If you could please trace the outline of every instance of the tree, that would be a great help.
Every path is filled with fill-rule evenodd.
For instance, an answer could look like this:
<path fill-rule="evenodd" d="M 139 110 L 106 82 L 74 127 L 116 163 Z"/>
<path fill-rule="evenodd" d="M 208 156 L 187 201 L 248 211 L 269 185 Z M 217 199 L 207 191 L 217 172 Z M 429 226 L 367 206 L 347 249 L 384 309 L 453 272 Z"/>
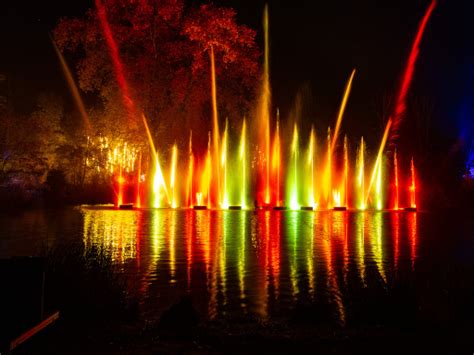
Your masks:
<path fill-rule="evenodd" d="M 34 133 L 31 137 L 32 144 L 37 160 L 43 164 L 45 170 L 49 170 L 54 168 L 58 168 L 59 163 L 57 153 L 61 146 L 65 144 L 66 140 L 61 124 L 64 113 L 63 104 L 57 97 L 47 94 L 41 94 L 38 99 L 37 109 L 33 112 L 29 121 L 30 127 L 34 127 Z"/>
<path fill-rule="evenodd" d="M 28 117 L 19 116 L 11 113 L 5 119 L 1 120 L 2 131 L 1 142 L 2 153 L 1 168 L 1 176 L 4 183 L 37 186 L 43 183 L 49 170 L 59 166 L 57 151 L 65 142 L 65 137 L 61 125 L 63 114 L 63 105 L 57 97 L 49 94 L 43 94 L 38 98 L 37 109 Z"/>
<path fill-rule="evenodd" d="M 201 137 L 201 141 L 194 144 L 205 146 L 211 121 L 209 55 L 209 49 L 212 45 L 216 56 L 218 95 L 221 118 L 240 120 L 251 108 L 253 95 L 258 81 L 258 60 L 259 52 L 255 43 L 255 31 L 237 23 L 233 9 L 220 8 L 209 4 L 198 7 L 186 5 L 183 0 L 102 0 L 110 27 L 117 45 L 135 106 L 148 117 L 158 147 L 166 148 L 176 140 L 184 145 L 189 135 L 189 130 L 193 130 L 193 137 Z M 97 12 L 94 7 L 82 18 L 62 19 L 54 31 L 54 38 L 61 50 L 73 53 L 76 59 L 76 69 L 81 89 L 99 95 L 103 104 L 100 122 L 93 121 L 93 125 L 101 129 L 101 133 L 113 127 L 126 127 L 127 115 L 115 76 L 114 69 L 99 21 Z"/>

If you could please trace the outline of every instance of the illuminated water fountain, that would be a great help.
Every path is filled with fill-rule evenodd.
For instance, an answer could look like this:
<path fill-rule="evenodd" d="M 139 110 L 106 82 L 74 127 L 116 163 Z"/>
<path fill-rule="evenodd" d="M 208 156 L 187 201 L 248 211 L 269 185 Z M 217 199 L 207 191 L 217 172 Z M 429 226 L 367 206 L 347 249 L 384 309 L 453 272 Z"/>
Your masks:
<path fill-rule="evenodd" d="M 404 162 L 393 148 L 393 170 L 387 167 L 386 147 L 395 145 L 400 124 L 406 108 L 406 96 L 411 83 L 422 36 L 435 4 L 434 0 L 422 20 L 410 53 L 392 114 L 388 118 L 376 156 L 368 157 L 365 140 L 361 137 L 358 149 L 351 149 L 348 137 L 344 136 L 341 144 L 339 138 L 343 129 L 343 119 L 355 77 L 355 68 L 351 73 L 345 87 L 334 126 L 327 129 L 327 139 L 316 140 L 316 136 L 324 137 L 324 132 L 316 132 L 313 127 L 307 136 L 300 133 L 305 131 L 294 122 L 291 137 L 282 137 L 280 113 L 277 109 L 275 122 L 272 122 L 271 96 L 269 66 L 269 31 L 268 8 L 264 11 L 264 55 L 261 88 L 256 112 L 250 120 L 243 120 L 241 129 L 235 133 L 226 122 L 223 132 L 219 127 L 218 102 L 218 88 L 219 78 L 215 75 L 219 57 L 216 49 L 212 45 L 208 49 L 210 64 L 210 100 L 212 104 L 212 128 L 209 133 L 207 150 L 200 152 L 193 148 L 191 131 L 188 147 L 180 147 L 175 143 L 169 152 L 155 146 L 146 117 L 141 114 L 149 145 L 149 152 L 132 150 L 133 158 L 128 157 L 126 142 L 120 154 L 115 151 L 111 160 L 115 162 L 112 171 L 116 187 L 116 203 L 118 207 L 132 204 L 136 207 L 216 209 L 249 209 L 252 205 L 258 209 L 327 210 L 403 209 L 402 203 L 406 204 L 405 210 L 417 210 L 416 195 L 419 188 L 415 176 L 414 160 Z M 108 44 L 120 88 L 132 121 L 136 121 L 138 109 L 131 98 L 116 45 L 107 21 L 106 12 L 101 3 L 96 0 L 100 21 Z M 410 181 L 403 181 L 400 177 L 404 170 L 409 170 Z M 165 158 L 167 169 L 163 170 L 158 154 Z M 87 116 L 79 97 L 78 104 L 86 121 Z M 133 196 L 124 192 L 129 185 L 133 186 Z M 71 89 L 75 93 L 72 77 L 68 76 Z M 63 68 L 67 77 L 67 67 L 62 59 Z M 371 171 L 366 175 L 366 166 L 371 166 Z M 187 167 L 181 174 L 179 166 Z"/>

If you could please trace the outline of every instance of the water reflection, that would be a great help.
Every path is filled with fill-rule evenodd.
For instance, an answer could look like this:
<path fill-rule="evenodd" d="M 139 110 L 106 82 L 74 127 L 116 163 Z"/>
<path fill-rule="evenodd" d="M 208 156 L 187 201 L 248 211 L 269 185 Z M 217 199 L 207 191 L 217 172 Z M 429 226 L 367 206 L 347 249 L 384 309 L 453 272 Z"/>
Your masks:
<path fill-rule="evenodd" d="M 385 265 L 383 245 L 383 228 L 382 213 L 384 212 L 377 211 L 372 214 L 368 215 L 368 225 L 371 227 L 368 229 L 369 233 L 369 239 L 371 247 L 372 258 L 375 262 L 376 267 L 379 274 L 384 282 L 387 283 L 387 279 L 385 269 Z"/>
<path fill-rule="evenodd" d="M 345 309 L 340 286 L 340 281 L 337 272 L 342 270 L 339 264 L 340 258 L 341 241 L 344 241 L 344 215 L 347 213 L 338 212 L 334 213 L 326 212 L 327 213 L 316 214 L 316 224 L 320 224 L 323 228 L 322 230 L 323 234 L 319 236 L 322 240 L 320 254 L 324 259 L 323 265 L 325 268 L 326 279 L 325 290 L 327 294 L 327 301 L 334 305 L 339 320 L 341 324 L 345 324 Z M 343 260 L 346 258 L 343 254 Z"/>
<path fill-rule="evenodd" d="M 140 258 L 137 254 L 137 232 L 141 225 L 139 222 L 139 212 L 123 211 L 125 213 L 118 213 L 112 210 L 89 210 L 84 213 L 84 243 L 87 249 L 93 247 L 102 253 L 110 254 L 113 260 L 118 262 L 123 263 L 131 259 L 135 260 Z"/>
<path fill-rule="evenodd" d="M 413 270 L 415 267 L 415 263 L 417 251 L 417 214 L 415 213 L 410 213 L 408 216 L 408 224 L 410 243 L 411 249 L 410 247 L 410 252 L 411 266 Z"/>
<path fill-rule="evenodd" d="M 84 226 L 83 240 L 86 248 L 95 247 L 106 253 L 129 274 L 130 285 L 141 297 L 143 306 L 152 310 L 164 308 L 186 293 L 195 299 L 198 308 L 210 318 L 240 314 L 249 314 L 265 318 L 276 314 L 303 302 L 322 302 L 332 309 L 333 317 L 341 324 L 347 323 L 349 290 L 355 288 L 366 288 L 370 285 L 389 285 L 402 268 L 413 270 L 417 256 L 417 213 L 354 212 L 256 211 L 135 210 L 129 211 L 83 209 L 82 211 Z"/>
<path fill-rule="evenodd" d="M 394 265 L 395 271 L 398 271 L 398 261 L 400 253 L 400 215 L 398 212 L 392 214 L 392 220 L 394 236 L 393 244 L 394 246 Z"/>
<path fill-rule="evenodd" d="M 367 286 L 366 281 L 365 258 L 365 245 L 366 213 L 368 212 L 362 211 L 355 216 L 355 228 L 356 226 L 355 239 L 356 251 L 355 260 L 357 261 L 357 265 L 360 279 L 364 287 Z"/>

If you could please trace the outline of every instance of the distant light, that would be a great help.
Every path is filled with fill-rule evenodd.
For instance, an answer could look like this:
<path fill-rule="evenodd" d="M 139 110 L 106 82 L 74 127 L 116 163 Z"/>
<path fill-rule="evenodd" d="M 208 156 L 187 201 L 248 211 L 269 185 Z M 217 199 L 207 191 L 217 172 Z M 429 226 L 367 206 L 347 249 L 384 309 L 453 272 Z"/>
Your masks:
<path fill-rule="evenodd" d="M 473 179 L 474 179 L 474 167 L 471 167 L 469 170 L 469 177 Z"/>

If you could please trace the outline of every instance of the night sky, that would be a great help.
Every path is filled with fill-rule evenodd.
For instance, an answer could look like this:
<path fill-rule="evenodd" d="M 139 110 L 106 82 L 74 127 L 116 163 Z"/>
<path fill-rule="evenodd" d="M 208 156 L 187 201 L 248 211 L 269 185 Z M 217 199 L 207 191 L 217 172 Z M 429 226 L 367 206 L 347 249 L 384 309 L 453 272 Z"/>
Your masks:
<path fill-rule="evenodd" d="M 418 24 L 430 2 L 426 0 L 380 1 L 370 0 L 350 1 L 270 0 L 271 72 L 274 105 L 281 108 L 282 116 L 286 117 L 292 112 L 297 92 L 302 94 L 306 116 L 315 122 L 317 127 L 325 127 L 334 121 L 345 84 L 352 69 L 356 68 L 357 72 L 344 124 L 351 136 L 373 136 L 377 141 L 381 133 L 381 126 L 376 107 L 380 106 L 383 96 L 395 92 Z M 427 28 L 422 45 L 411 94 L 420 97 L 429 97 L 434 103 L 434 129 L 454 139 L 459 135 L 466 121 L 472 120 L 474 92 L 474 24 L 471 18 L 474 11 L 474 2 L 466 0 L 440 0 Z M 80 16 L 93 4 L 93 0 L 69 1 L 17 1 L 2 4 L 0 23 L 1 40 L 0 72 L 9 73 L 16 109 L 27 111 L 40 91 L 52 91 L 67 96 L 68 92 L 48 36 L 61 16 Z M 261 19 L 265 0 L 215 0 L 216 4 L 234 7 L 238 14 L 238 21 L 258 30 L 261 44 Z"/>

